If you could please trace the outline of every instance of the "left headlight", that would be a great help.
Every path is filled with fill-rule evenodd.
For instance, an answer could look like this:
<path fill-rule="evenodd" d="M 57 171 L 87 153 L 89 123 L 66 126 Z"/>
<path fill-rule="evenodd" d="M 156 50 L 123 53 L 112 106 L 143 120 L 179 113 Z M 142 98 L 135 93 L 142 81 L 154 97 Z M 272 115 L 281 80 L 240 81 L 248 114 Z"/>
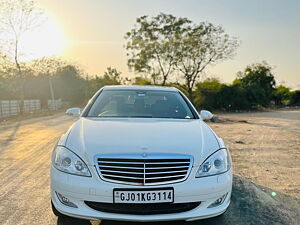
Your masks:
<path fill-rule="evenodd" d="M 57 169 L 64 172 L 71 174 L 76 175 L 91 177 L 91 174 L 87 166 L 83 161 L 83 160 L 79 158 L 76 154 L 66 148 L 62 146 L 57 146 L 53 154 L 53 166 Z"/>
<path fill-rule="evenodd" d="M 196 174 L 196 178 L 204 177 L 209 176 L 215 175 L 227 172 L 230 169 L 231 165 L 231 159 L 229 153 L 227 149 L 220 149 L 207 158 L 201 165 L 198 170 Z"/>

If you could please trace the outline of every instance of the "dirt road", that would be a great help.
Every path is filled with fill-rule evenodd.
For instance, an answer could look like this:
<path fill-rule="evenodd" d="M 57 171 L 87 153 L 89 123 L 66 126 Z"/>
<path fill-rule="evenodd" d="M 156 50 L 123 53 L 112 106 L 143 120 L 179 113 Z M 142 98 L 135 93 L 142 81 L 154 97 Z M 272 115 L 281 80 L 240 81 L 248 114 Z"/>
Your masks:
<path fill-rule="evenodd" d="M 220 118 L 226 121 L 223 123 L 211 123 L 209 124 L 225 142 L 229 147 L 232 156 L 234 167 L 234 173 L 250 179 L 252 181 L 261 185 L 269 187 L 300 199 L 300 110 L 295 111 L 278 111 L 258 113 L 220 114 Z"/>
<path fill-rule="evenodd" d="M 74 119 L 62 114 L 23 121 L 0 126 L 0 225 L 9 225 L 24 224 L 29 225 L 42 224 L 61 225 L 92 224 L 85 221 L 57 221 L 56 217 L 52 215 L 50 208 L 49 183 L 49 175 L 50 153 L 57 139 L 68 127 Z M 296 221 L 300 221 L 299 202 L 279 193 L 275 197 L 270 195 L 271 190 L 262 188 L 236 176 L 232 201 L 230 208 L 223 218 L 190 223 L 194 225 L 215 224 L 266 224 L 267 220 L 269 224 L 296 224 Z M 246 160 L 254 160 L 254 155 L 251 159 L 251 154 L 265 154 L 255 149 L 253 153 L 249 148 L 255 147 L 248 139 L 244 139 L 243 133 L 254 134 L 262 127 L 266 130 L 260 140 L 259 148 L 265 148 L 263 139 L 268 139 L 269 127 L 264 125 L 250 124 L 241 122 L 235 123 L 213 124 L 214 129 L 227 141 L 232 150 L 237 172 L 253 180 L 258 180 L 260 184 L 264 185 L 263 179 L 269 174 L 264 171 L 262 179 L 259 171 L 255 171 L 256 178 L 251 176 L 252 168 L 244 168 L 246 164 L 242 162 Z M 280 154 L 286 164 L 282 165 L 278 156 L 273 159 L 279 160 L 275 165 L 278 176 L 279 182 L 283 182 L 286 177 L 292 186 L 283 191 L 297 197 L 299 193 L 299 180 L 292 182 L 293 178 L 299 176 L 299 132 L 294 130 L 288 130 L 289 135 L 281 137 L 277 132 L 271 132 L 275 139 L 277 147 L 274 154 L 279 154 L 281 147 L 280 138 L 296 138 L 296 142 L 288 141 L 281 144 L 294 148 L 289 159 Z M 102 221 L 101 225 L 124 225 L 129 223 Z M 264 169 L 263 159 L 254 161 L 258 165 L 258 169 Z M 161 224 L 187 224 L 184 222 L 165 222 Z M 242 157 L 239 151 L 245 151 L 247 158 Z M 245 144 L 236 144 L 236 139 L 247 143 Z M 282 167 L 288 167 L 288 171 L 280 171 Z M 267 181 L 272 186 L 277 187 L 274 183 Z M 267 153 L 274 150 L 267 148 Z M 92 222 L 93 225 L 99 224 L 99 222 Z M 233 137 L 238 133 L 242 136 Z M 243 129 L 238 132 L 233 129 Z M 287 173 L 292 173 L 289 179 Z M 243 126 L 252 126 L 249 129 Z M 299 123 L 300 118 L 294 122 Z M 269 168 L 273 170 L 274 166 Z M 272 156 L 269 160 L 273 160 Z"/>
<path fill-rule="evenodd" d="M 50 153 L 55 143 L 59 137 L 67 128 L 72 123 L 72 118 L 63 115 L 33 119 L 15 123 L 0 127 L 0 224 L 55 224 L 55 219 L 52 215 L 49 209 L 49 162 Z"/>

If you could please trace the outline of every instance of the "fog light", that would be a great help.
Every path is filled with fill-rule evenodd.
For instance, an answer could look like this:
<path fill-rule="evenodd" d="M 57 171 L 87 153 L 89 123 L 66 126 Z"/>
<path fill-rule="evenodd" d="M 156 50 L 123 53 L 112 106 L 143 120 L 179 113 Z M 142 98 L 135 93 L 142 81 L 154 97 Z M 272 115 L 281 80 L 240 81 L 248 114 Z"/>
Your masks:
<path fill-rule="evenodd" d="M 210 208 L 216 207 L 222 204 L 226 198 L 228 193 L 226 193 L 226 194 L 219 198 L 214 202 L 210 205 L 207 207 Z"/>
<path fill-rule="evenodd" d="M 56 193 L 56 194 L 60 202 L 65 205 L 70 207 L 77 208 L 78 208 L 75 204 L 71 202 L 68 198 L 57 192 Z"/>

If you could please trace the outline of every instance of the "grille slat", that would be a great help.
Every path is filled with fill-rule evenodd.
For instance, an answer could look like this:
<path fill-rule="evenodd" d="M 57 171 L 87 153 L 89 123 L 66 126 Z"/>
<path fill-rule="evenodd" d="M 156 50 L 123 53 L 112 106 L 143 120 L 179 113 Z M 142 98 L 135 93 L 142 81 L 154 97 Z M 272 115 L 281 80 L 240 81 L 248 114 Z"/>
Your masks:
<path fill-rule="evenodd" d="M 189 168 L 189 166 L 179 166 L 175 167 L 161 167 L 149 168 L 145 169 L 148 171 L 152 170 L 150 171 L 154 170 L 155 171 L 161 170 L 166 171 L 169 169 L 171 170 L 176 169 L 180 169 L 185 170 Z"/>
<path fill-rule="evenodd" d="M 119 178 L 134 179 L 138 179 L 136 180 L 140 179 L 143 179 L 143 177 L 135 177 L 123 176 L 113 175 L 109 175 L 103 174 L 104 177 L 110 177 Z"/>
<path fill-rule="evenodd" d="M 147 172 L 146 170 L 146 176 L 149 175 L 155 174 L 153 175 L 158 174 L 162 174 L 177 173 L 186 173 L 186 171 L 184 170 L 173 170 L 175 171 L 170 171 L 156 172 Z"/>
<path fill-rule="evenodd" d="M 177 178 L 182 175 L 174 175 L 172 176 L 162 176 L 150 177 L 146 178 L 147 180 L 160 179 L 175 178 Z"/>
<path fill-rule="evenodd" d="M 142 172 L 144 168 L 142 167 L 129 167 L 121 166 L 123 167 L 117 166 L 111 166 L 97 165 L 102 168 L 115 169 L 121 169 L 121 170 L 125 169 L 132 170 L 142 170 Z"/>
<path fill-rule="evenodd" d="M 96 157 L 97 169 L 101 178 L 107 181 L 137 185 L 153 185 L 178 182 L 185 180 L 188 176 L 192 166 L 192 157 L 185 155 L 164 155 L 155 154 L 147 156 L 148 157 L 144 158 L 140 155 L 125 155 L 119 156 L 117 155 L 101 156 Z"/>
<path fill-rule="evenodd" d="M 139 174 L 143 175 L 145 173 L 141 172 L 135 172 L 121 171 L 117 171 L 104 169 L 104 171 L 102 168 L 101 172 L 104 173 L 113 173 L 128 174 L 134 174 L 139 175 Z"/>
<path fill-rule="evenodd" d="M 110 166 L 115 167 L 113 166 L 124 167 L 132 167 L 143 168 L 144 164 L 131 163 L 127 164 L 123 163 L 124 162 L 120 163 L 115 162 L 113 163 L 109 163 L 106 162 L 102 163 L 98 163 L 98 165 Z"/>

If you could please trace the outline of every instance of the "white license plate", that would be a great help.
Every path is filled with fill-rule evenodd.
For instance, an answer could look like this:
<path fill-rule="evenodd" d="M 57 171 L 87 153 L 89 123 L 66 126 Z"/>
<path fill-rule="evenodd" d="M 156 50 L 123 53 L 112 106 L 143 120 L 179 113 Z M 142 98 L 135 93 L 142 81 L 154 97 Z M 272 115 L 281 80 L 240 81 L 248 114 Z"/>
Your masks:
<path fill-rule="evenodd" d="M 113 193 L 114 199 L 114 203 L 172 203 L 174 200 L 174 193 L 173 189 L 153 190 L 143 190 L 115 189 Z"/>

